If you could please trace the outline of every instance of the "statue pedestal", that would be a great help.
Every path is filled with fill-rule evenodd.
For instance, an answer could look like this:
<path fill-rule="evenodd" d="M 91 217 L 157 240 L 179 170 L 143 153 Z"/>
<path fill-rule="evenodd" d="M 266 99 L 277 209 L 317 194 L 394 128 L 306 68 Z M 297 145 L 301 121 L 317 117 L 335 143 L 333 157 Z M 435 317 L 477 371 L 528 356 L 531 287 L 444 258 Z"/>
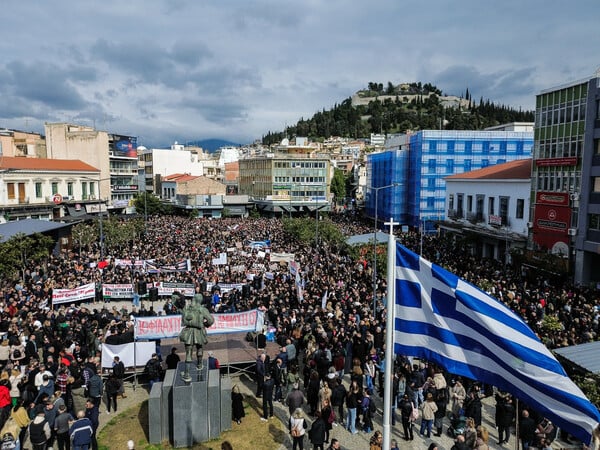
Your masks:
<path fill-rule="evenodd" d="M 152 433 L 150 443 L 159 444 L 165 440 L 169 440 L 175 448 L 190 447 L 196 443 L 204 442 L 218 437 L 222 431 L 231 429 L 231 380 L 227 378 L 221 378 L 219 370 L 207 370 L 208 365 L 205 359 L 202 369 L 198 370 L 194 361 L 189 371 L 191 382 L 186 382 L 181 377 L 181 373 L 185 371 L 185 362 L 180 362 L 176 370 L 167 371 L 164 382 L 152 389 L 150 408 L 160 407 L 161 414 L 149 414 L 150 428 L 154 423 L 152 417 L 163 417 L 159 422 L 161 431 L 160 441 L 157 433 Z"/>

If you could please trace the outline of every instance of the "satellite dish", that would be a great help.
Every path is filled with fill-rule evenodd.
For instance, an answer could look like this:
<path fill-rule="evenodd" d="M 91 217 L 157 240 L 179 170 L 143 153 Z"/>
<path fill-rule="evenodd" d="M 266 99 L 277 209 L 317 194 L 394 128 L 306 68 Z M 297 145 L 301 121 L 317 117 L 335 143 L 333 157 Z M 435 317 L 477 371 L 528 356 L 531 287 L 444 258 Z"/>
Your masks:
<path fill-rule="evenodd" d="M 285 138 L 281 141 L 281 145 L 285 146 L 289 146 L 289 139 L 287 138 Z"/>

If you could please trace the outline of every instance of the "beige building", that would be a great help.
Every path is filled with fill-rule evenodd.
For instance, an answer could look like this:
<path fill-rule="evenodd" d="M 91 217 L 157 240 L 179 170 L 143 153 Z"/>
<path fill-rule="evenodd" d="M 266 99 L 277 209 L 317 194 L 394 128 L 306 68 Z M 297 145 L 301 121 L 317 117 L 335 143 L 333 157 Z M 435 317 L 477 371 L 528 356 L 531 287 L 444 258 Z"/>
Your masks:
<path fill-rule="evenodd" d="M 0 156 L 17 157 L 31 157 L 46 158 L 46 143 L 44 137 L 38 133 L 20 131 L 16 130 L 0 129 Z"/>
<path fill-rule="evenodd" d="M 46 123 L 45 128 L 47 153 L 47 157 L 51 159 L 67 159 L 71 160 L 78 159 L 100 170 L 100 181 L 99 195 L 101 199 L 110 199 L 111 194 L 109 154 L 108 153 L 109 143 L 108 132 L 95 130 L 93 127 L 63 123 Z"/>

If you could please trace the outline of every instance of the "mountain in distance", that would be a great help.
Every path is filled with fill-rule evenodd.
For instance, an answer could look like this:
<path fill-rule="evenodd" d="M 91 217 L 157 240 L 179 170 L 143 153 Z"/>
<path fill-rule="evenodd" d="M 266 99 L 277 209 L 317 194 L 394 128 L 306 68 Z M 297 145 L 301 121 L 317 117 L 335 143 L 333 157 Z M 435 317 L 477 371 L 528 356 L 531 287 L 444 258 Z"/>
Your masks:
<path fill-rule="evenodd" d="M 200 147 L 205 151 L 209 153 L 214 153 L 222 147 L 239 147 L 241 144 L 236 143 L 229 141 L 221 139 L 203 139 L 205 140 L 190 141 L 186 142 L 186 146 L 196 146 Z"/>

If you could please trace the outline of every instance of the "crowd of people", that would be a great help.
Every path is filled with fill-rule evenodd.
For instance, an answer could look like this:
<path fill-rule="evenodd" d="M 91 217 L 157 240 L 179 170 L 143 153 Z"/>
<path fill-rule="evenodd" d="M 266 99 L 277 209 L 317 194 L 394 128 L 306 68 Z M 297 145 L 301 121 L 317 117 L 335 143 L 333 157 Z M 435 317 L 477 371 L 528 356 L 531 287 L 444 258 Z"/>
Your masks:
<path fill-rule="evenodd" d="M 52 305 L 52 289 L 73 289 L 88 283 L 132 284 L 136 290 L 142 284 L 169 282 L 193 284 L 204 296 L 212 313 L 262 309 L 281 349 L 277 355 L 263 355 L 263 373 L 257 372 L 257 393 L 267 403 L 262 417 L 267 421 L 272 414 L 272 401 L 284 401 L 297 390 L 307 398 L 302 406 L 318 423 L 314 438 L 318 449 L 329 440 L 328 431 L 338 423 L 352 432 L 374 433 L 372 397 L 383 395 L 385 308 L 386 283 L 384 274 L 378 273 L 373 300 L 373 265 L 368 253 L 359 255 L 321 239 L 318 245 L 307 245 L 285 231 L 279 218 L 241 219 L 226 218 L 215 220 L 165 216 L 148 218 L 147 233 L 140 239 L 111 252 L 101 270 L 98 245 L 50 255 L 45 261 L 28 261 L 19 277 L 0 279 L 2 343 L 0 347 L 0 434 L 13 426 L 17 440 L 41 417 L 41 408 L 51 431 L 46 442 L 56 441 L 60 449 L 66 431 L 59 414 L 71 415 L 66 424 L 78 424 L 80 412 L 92 422 L 92 446 L 101 398 L 110 398 L 109 408 L 116 410 L 118 394 L 124 395 L 121 369 L 98 388 L 93 377 L 100 375 L 99 359 L 102 343 L 124 343 L 133 341 L 133 317 L 178 312 L 177 298 L 158 311 L 148 301 L 136 302 L 129 308 L 116 308 L 108 302 Z M 398 233 L 398 241 L 417 252 L 422 246 L 423 256 L 486 290 L 522 316 L 550 348 L 598 340 L 600 305 L 598 291 L 562 283 L 542 273 L 525 273 L 519 268 L 506 267 L 497 261 L 477 259 L 465 244 L 448 236 Z M 422 361 L 415 370 L 411 361 L 400 357 L 395 360 L 394 405 L 404 429 L 405 438 L 412 439 L 413 408 L 420 408 L 421 432 L 427 435 L 438 434 L 452 412 L 456 417 L 454 391 L 461 381 Z M 270 241 L 270 252 L 292 253 L 300 268 L 301 297 L 296 279 L 285 264 L 269 262 L 269 252 L 247 245 L 253 241 Z M 190 259 L 192 269 L 148 273 L 134 266 L 115 264 L 116 259 L 151 260 L 155 266 L 172 266 L 183 259 Z M 372 224 L 363 223 L 356 217 L 340 214 L 330 218 L 345 235 L 372 233 Z M 477 397 L 493 393 L 471 381 L 462 380 L 465 385 L 464 404 L 473 396 L 476 405 L 469 417 L 477 418 Z M 209 286 L 240 284 L 242 289 L 211 291 Z M 428 392 L 441 378 L 446 381 L 445 398 L 440 398 L 441 388 Z M 544 328 L 544 316 L 553 315 L 560 327 Z M 222 254 L 227 252 L 227 264 L 212 264 Z M 534 411 L 528 411 L 538 422 L 542 420 Z M 344 375 L 350 374 L 351 384 L 344 383 Z M 290 409 L 290 421 L 298 408 Z"/>

